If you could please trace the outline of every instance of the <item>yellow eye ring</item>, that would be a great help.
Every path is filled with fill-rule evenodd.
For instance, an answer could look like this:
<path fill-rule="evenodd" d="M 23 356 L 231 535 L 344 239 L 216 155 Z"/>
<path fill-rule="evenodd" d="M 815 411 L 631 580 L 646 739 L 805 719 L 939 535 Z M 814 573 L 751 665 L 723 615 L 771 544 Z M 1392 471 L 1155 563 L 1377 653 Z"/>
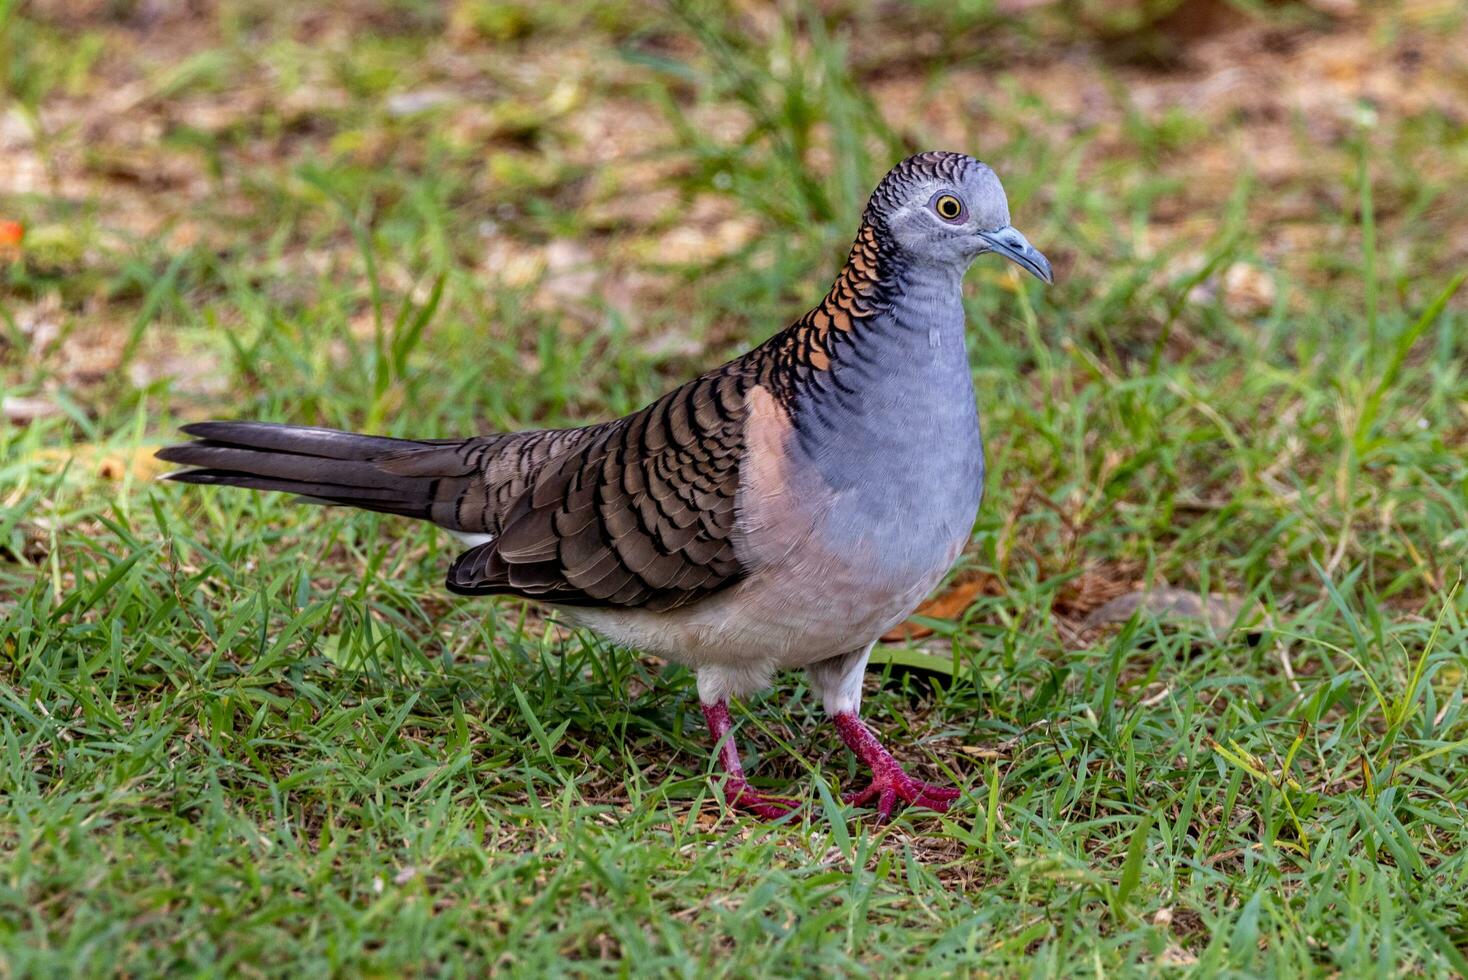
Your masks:
<path fill-rule="evenodd" d="M 951 221 L 959 217 L 962 212 L 962 204 L 957 198 L 951 195 L 943 195 L 934 202 L 934 209 L 941 218 Z"/>

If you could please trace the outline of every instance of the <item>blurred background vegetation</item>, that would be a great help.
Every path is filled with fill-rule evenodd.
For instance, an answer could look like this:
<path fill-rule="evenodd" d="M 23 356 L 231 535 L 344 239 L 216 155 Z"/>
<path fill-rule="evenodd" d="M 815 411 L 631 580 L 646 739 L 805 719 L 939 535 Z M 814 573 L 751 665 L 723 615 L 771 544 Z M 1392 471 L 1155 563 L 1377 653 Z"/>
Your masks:
<path fill-rule="evenodd" d="M 1450 0 L 811 0 L 807 2 L 400 0 L 303 5 L 247 0 L 0 0 L 0 728 L 7 768 L 0 777 L 0 931 L 9 971 L 150 970 L 229 962 L 389 973 L 427 962 L 542 969 L 616 961 L 673 972 L 923 967 L 1015 971 L 1033 955 L 1044 968 L 1462 972 L 1468 935 L 1464 821 L 1468 384 L 1462 273 L 1468 263 L 1468 8 Z M 924 147 L 966 150 L 996 167 L 1018 225 L 1056 264 L 1051 290 L 981 261 L 967 281 L 971 347 L 992 472 L 973 547 L 908 641 L 954 665 L 938 691 L 889 674 L 882 683 L 926 698 L 873 695 L 878 725 L 929 734 L 925 751 L 975 795 L 950 818 L 847 831 L 840 813 L 772 832 L 723 822 L 705 788 L 688 675 L 566 634 L 520 603 L 451 602 L 438 587 L 451 548 L 423 527 L 256 498 L 158 489 L 151 453 L 183 420 L 254 417 L 427 437 L 585 421 L 623 412 L 778 330 L 818 298 L 845 252 L 867 191 L 893 161 Z M 791 678 L 743 726 L 773 786 L 845 766 Z M 1166 586 L 1213 614 L 1128 618 L 1137 598 Z"/>

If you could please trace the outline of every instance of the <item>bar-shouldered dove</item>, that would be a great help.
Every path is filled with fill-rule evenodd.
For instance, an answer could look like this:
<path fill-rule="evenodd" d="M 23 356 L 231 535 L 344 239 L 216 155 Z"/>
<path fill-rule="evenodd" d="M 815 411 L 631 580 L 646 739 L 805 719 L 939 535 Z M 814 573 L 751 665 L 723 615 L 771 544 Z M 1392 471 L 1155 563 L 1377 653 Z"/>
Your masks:
<path fill-rule="evenodd" d="M 866 206 L 849 258 L 824 298 L 809 312 L 753 350 L 684 384 L 626 417 L 576 428 L 502 433 L 450 440 L 406 440 L 263 422 L 206 422 L 183 427 L 196 440 L 159 451 L 160 458 L 188 466 L 169 479 L 294 493 L 313 502 L 345 505 L 426 520 L 457 535 L 468 547 L 448 568 L 447 588 L 463 595 L 507 594 L 538 600 L 617 643 L 689 665 L 716 749 L 728 803 L 768 819 L 788 813 L 796 803 L 755 790 L 745 778 L 733 739 L 728 700 L 764 687 L 776 669 L 802 667 L 845 743 L 872 771 L 871 783 L 847 798 L 889 817 L 897 801 L 945 811 L 959 793 L 909 776 L 858 716 L 864 669 L 876 638 L 903 620 L 938 583 L 968 542 L 982 493 L 984 458 L 965 337 L 960 281 L 974 258 L 994 251 L 1048 283 L 1051 265 L 1011 224 L 1005 193 L 992 169 L 960 152 L 924 152 L 901 162 L 882 179 Z"/>

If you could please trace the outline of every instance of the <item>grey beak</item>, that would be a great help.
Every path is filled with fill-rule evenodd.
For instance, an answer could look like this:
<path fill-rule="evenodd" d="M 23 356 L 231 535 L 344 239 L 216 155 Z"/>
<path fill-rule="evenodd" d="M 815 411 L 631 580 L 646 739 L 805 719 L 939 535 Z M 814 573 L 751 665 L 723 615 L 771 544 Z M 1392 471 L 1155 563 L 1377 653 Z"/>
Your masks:
<path fill-rule="evenodd" d="M 1009 259 L 1047 284 L 1053 283 L 1053 274 L 1051 264 L 1043 254 L 1028 242 L 1024 235 L 1012 226 L 1007 226 L 996 230 L 979 232 L 978 237 L 988 244 L 991 250 Z"/>

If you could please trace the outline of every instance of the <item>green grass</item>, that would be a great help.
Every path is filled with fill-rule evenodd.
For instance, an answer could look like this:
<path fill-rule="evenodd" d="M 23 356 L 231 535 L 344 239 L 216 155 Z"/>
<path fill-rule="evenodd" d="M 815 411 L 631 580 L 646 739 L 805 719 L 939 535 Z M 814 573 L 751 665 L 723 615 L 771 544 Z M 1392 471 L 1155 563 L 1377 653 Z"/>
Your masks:
<path fill-rule="evenodd" d="M 1320 135 L 1317 120 L 1287 119 L 1297 169 L 1196 179 L 1210 151 L 1232 152 L 1257 118 L 1200 119 L 1131 101 L 1137 70 L 1077 41 L 1078 24 L 1044 11 L 1013 20 L 980 3 L 737 22 L 712 6 L 654 15 L 607 0 L 561 19 L 526 5 L 474 0 L 448 9 L 402 1 L 332 32 L 249 3 L 139 41 L 138 28 L 101 18 L 72 49 L 68 31 L 0 4 L 10 98 L 27 108 L 40 157 L 93 192 L 43 180 L 0 201 L 31 235 L 0 296 L 0 388 L 55 409 L 0 436 L 0 976 L 223 971 L 275 975 L 523 972 L 752 975 L 810 973 L 1445 975 L 1468 972 L 1468 594 L 1468 316 L 1460 293 L 1468 138 L 1460 117 L 1418 104 Z M 452 598 L 440 586 L 453 543 L 407 521 L 154 482 L 145 459 L 183 421 L 222 414 L 429 436 L 606 418 L 767 336 L 817 298 L 849 240 L 866 187 L 906 149 L 958 140 L 1000 170 L 1019 225 L 1061 271 L 1050 290 L 985 261 L 969 276 L 970 345 L 991 460 L 987 497 L 962 567 L 1000 583 L 937 633 L 954 650 L 952 677 L 873 671 L 865 714 L 903 758 L 968 790 L 948 816 L 911 811 L 886 828 L 832 801 L 860 775 L 794 674 L 735 713 L 755 782 L 810 801 L 797 820 L 764 826 L 719 809 L 691 674 L 546 623 L 529 604 Z M 1141 580 L 1248 599 L 1238 630 L 1148 618 L 1086 632 L 1083 613 Z M 1024 85 L 1025 67 L 1059 50 L 1112 99 L 1102 119 L 1079 123 Z M 1372 44 L 1443 44 L 1462 23 L 1384 18 Z M 669 234 L 722 222 L 750 230 L 696 259 Z M 113 128 L 73 112 L 127 83 L 140 95 Z M 1335 28 L 1288 4 L 1261 12 L 1308 42 Z M 582 242 L 569 263 L 516 271 L 512 259 Z M 883 87 L 907 50 L 921 105 Z M 100 344 L 115 359 L 100 375 L 80 372 L 77 352 Z M 621 122 L 634 106 L 653 136 L 583 126 Z M 155 176 L 118 177 L 122 159 L 143 158 Z M 130 112 L 154 121 L 156 138 L 135 138 Z M 391 94 L 442 93 L 404 112 Z"/>

